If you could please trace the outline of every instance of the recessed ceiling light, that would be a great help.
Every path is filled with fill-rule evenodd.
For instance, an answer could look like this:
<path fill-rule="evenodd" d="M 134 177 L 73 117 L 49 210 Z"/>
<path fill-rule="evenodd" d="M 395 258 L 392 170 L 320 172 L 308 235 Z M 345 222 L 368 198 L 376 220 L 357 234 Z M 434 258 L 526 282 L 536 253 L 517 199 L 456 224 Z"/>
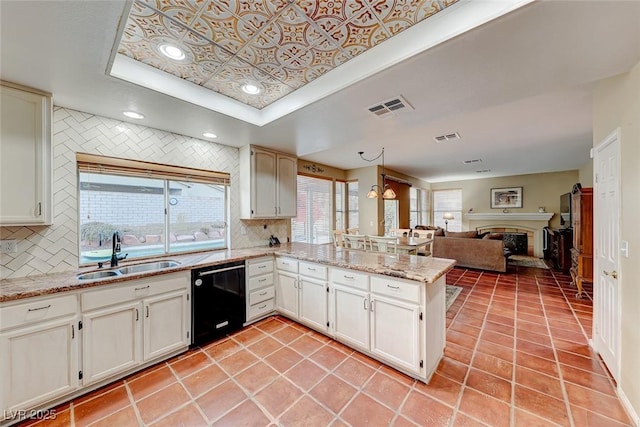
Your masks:
<path fill-rule="evenodd" d="M 218 136 L 215 134 L 210 132 L 207 132 L 203 133 L 203 136 L 207 138 L 215 138 Z"/>
<path fill-rule="evenodd" d="M 171 59 L 176 60 L 181 60 L 185 58 L 185 53 L 179 48 L 175 46 L 168 44 L 161 44 L 158 48 L 162 54 Z"/>
<path fill-rule="evenodd" d="M 145 116 L 141 114 L 133 111 L 126 111 L 122 114 L 130 118 L 135 119 L 143 119 L 144 117 Z"/>
<path fill-rule="evenodd" d="M 242 89 L 245 93 L 253 95 L 260 93 L 261 89 L 256 85 L 252 84 L 244 84 L 243 86 L 242 84 Z"/>

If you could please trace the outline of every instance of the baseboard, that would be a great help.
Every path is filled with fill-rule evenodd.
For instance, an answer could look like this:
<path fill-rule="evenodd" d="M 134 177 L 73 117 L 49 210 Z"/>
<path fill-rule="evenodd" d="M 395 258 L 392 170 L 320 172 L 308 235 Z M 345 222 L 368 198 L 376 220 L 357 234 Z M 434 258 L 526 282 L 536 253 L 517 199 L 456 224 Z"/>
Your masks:
<path fill-rule="evenodd" d="M 633 407 L 631 403 L 619 385 L 618 384 L 617 391 L 618 395 L 622 403 L 631 419 L 634 426 L 640 426 L 640 418 L 638 414 Z"/>
<path fill-rule="evenodd" d="M 640 418 L 638 414 L 622 389 L 618 383 L 616 390 L 618 395 L 634 426 L 640 426 Z M 589 339 L 588 343 L 592 350 L 598 353 L 593 339 Z"/>

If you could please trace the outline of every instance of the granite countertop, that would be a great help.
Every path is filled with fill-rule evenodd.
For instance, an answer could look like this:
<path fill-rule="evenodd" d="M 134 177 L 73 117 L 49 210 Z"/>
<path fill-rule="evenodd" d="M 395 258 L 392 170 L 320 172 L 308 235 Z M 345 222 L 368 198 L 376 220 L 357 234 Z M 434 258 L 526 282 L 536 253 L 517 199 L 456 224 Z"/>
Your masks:
<path fill-rule="evenodd" d="M 161 274 L 165 274 L 265 256 L 274 254 L 322 264 L 365 272 L 384 275 L 426 283 L 433 283 L 455 266 L 455 260 L 406 255 L 396 255 L 356 251 L 337 248 L 330 244 L 318 245 L 302 243 L 290 243 L 275 247 L 259 247 L 246 249 L 213 251 L 181 255 L 168 255 L 161 258 L 180 262 L 179 266 L 163 269 L 163 270 L 109 277 L 92 280 L 78 280 L 76 276 L 81 273 L 95 271 L 96 267 L 87 267 L 76 271 L 11 279 L 0 280 L 0 302 L 6 302 L 20 299 L 117 283 Z M 121 263 L 121 266 L 143 263 L 151 260 L 138 260 L 127 263 Z"/>

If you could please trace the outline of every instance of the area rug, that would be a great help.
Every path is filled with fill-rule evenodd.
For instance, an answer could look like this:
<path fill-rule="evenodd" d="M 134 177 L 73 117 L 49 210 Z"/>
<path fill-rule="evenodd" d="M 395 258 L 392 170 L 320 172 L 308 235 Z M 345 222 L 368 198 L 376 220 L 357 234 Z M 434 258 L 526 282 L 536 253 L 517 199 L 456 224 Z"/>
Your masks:
<path fill-rule="evenodd" d="M 459 286 L 450 285 L 446 285 L 446 310 L 448 310 L 461 292 L 463 288 Z"/>
<path fill-rule="evenodd" d="M 532 267 L 544 269 L 548 269 L 548 267 L 543 260 L 536 257 L 524 255 L 513 255 L 508 258 L 508 264 L 517 266 L 522 267 Z"/>

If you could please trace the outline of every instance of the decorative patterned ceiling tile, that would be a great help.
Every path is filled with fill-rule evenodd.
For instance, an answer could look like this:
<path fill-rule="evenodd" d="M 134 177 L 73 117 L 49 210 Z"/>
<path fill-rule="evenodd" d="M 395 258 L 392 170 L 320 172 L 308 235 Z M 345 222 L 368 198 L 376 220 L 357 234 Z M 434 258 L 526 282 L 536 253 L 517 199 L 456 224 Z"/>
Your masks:
<path fill-rule="evenodd" d="M 169 40 L 179 40 L 185 33 L 185 29 L 163 15 L 148 7 L 139 3 L 134 3 L 123 35 L 125 42 L 130 34 L 139 34 L 144 40 L 148 40 L 156 38 L 163 38 Z"/>
<path fill-rule="evenodd" d="M 457 2 L 456 0 L 172 0 L 134 0 L 118 49 L 119 53 L 260 109 L 313 80 L 416 23 Z M 170 42 L 184 49 L 186 58 L 180 61 L 170 60 L 159 53 L 158 45 L 163 42 Z M 259 85 L 263 91 L 258 95 L 247 95 L 241 89 L 242 84 L 250 82 Z"/>
<path fill-rule="evenodd" d="M 208 80 L 221 64 L 209 61 L 198 64 L 191 61 L 180 62 L 176 61 L 170 61 L 158 54 L 155 47 L 148 42 L 145 41 L 131 44 L 121 43 L 119 52 L 148 65 L 154 67 L 178 77 L 192 82 L 199 85 Z"/>
<path fill-rule="evenodd" d="M 285 0 L 237 0 L 229 3 L 233 3 L 235 7 L 229 7 L 230 10 L 243 20 L 247 20 L 245 16 L 261 15 L 270 20 L 284 9 L 289 6 L 289 2 Z"/>
<path fill-rule="evenodd" d="M 235 54 L 240 50 L 247 40 L 255 34 L 255 30 L 252 28 L 247 29 L 247 24 L 232 15 L 223 19 L 214 20 L 210 17 L 203 13 L 190 27 L 192 30 L 201 36 L 221 46 Z"/>
<path fill-rule="evenodd" d="M 304 45 L 295 43 L 290 43 L 285 45 L 280 46 L 276 53 L 276 57 L 278 61 L 284 68 L 301 69 L 310 65 L 312 60 L 312 55 L 306 48 Z"/>
<path fill-rule="evenodd" d="M 176 21 L 188 26 L 194 21 L 199 9 L 208 1 L 204 0 L 136 0 L 136 3 L 143 3 L 159 12 Z"/>
<path fill-rule="evenodd" d="M 427 0 L 420 3 L 423 3 L 419 7 L 415 16 L 414 24 L 423 20 L 439 12 L 443 9 L 441 5 L 437 1 L 433 0 Z M 455 2 L 456 0 L 452 1 Z"/>
<path fill-rule="evenodd" d="M 285 79 L 280 79 L 289 86 L 293 88 L 297 89 L 309 83 L 305 75 L 305 70 L 301 69 L 295 69 L 287 68 L 283 69 L 286 73 Z"/>
<path fill-rule="evenodd" d="M 350 56 L 354 57 L 386 40 L 389 36 L 385 28 L 380 24 L 371 11 L 365 10 L 362 14 L 354 19 L 353 22 L 348 22 L 333 33 L 331 35 L 342 47 Z"/>

